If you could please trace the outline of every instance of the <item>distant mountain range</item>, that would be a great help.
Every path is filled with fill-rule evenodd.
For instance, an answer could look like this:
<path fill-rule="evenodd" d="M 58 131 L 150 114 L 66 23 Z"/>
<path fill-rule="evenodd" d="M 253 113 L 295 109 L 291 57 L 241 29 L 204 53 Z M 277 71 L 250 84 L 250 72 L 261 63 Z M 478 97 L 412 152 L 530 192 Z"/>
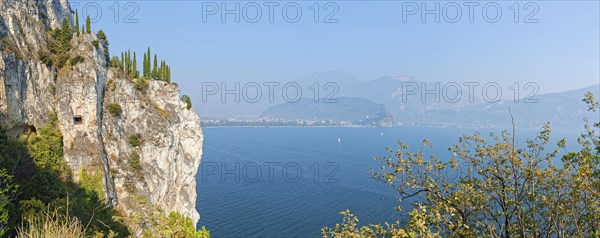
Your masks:
<path fill-rule="evenodd" d="M 421 91 L 414 92 L 416 86 L 418 90 L 434 90 L 437 84 L 429 82 L 421 82 L 410 76 L 391 77 L 385 76 L 369 81 L 359 81 L 347 74 L 340 72 L 322 72 L 305 76 L 293 81 L 302 87 L 305 97 L 310 97 L 308 89 L 317 82 L 321 89 L 320 96 L 325 96 L 329 91 L 323 91 L 326 82 L 335 82 L 338 90 L 335 95 L 341 102 L 331 104 L 317 103 L 305 98 L 295 103 L 288 103 L 276 97 L 274 102 L 269 102 L 265 99 L 255 103 L 232 103 L 220 104 L 219 112 L 236 112 L 234 108 L 240 108 L 237 115 L 289 119 L 312 119 L 354 121 L 366 119 L 366 116 L 379 115 L 378 118 L 386 122 L 393 120 L 394 124 L 417 124 L 445 126 L 506 127 L 511 125 L 509 107 L 514 117 L 517 127 L 538 127 L 548 121 L 557 128 L 581 129 L 584 117 L 598 120 L 599 115 L 587 111 L 587 107 L 581 100 L 586 92 L 590 91 L 600 96 L 600 85 L 595 85 L 584 88 L 557 93 L 539 94 L 533 96 L 538 102 L 526 104 L 521 97 L 517 102 L 505 98 L 494 102 L 485 101 L 482 94 L 483 82 L 469 95 L 468 87 L 460 83 L 440 83 L 437 102 L 434 94 L 427 94 L 425 98 L 421 98 Z M 505 85 L 503 89 L 505 94 L 510 90 Z M 278 90 L 275 95 L 281 95 Z M 488 97 L 493 98 L 495 94 Z"/>

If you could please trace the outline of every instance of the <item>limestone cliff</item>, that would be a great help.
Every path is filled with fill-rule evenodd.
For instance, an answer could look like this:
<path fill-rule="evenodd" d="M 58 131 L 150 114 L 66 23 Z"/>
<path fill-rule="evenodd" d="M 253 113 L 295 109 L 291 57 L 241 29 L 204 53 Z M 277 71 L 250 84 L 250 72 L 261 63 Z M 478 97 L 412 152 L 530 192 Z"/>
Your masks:
<path fill-rule="evenodd" d="M 66 0 L 0 0 L 0 95 L 0 124 L 8 129 L 10 135 L 15 137 L 27 131 L 33 130 L 47 124 L 49 112 L 56 111 L 63 136 L 64 159 L 71 169 L 76 182 L 82 169 L 92 173 L 102 173 L 104 178 L 104 190 L 107 202 L 127 216 L 145 216 L 144 211 L 138 204 L 141 199 L 162 212 L 176 211 L 192 218 L 195 223 L 200 218 L 195 209 L 196 195 L 195 177 L 202 151 L 202 133 L 198 116 L 193 109 L 188 109 L 180 99 L 178 85 L 164 82 L 148 80 L 146 89 L 136 88 L 132 79 L 126 79 L 119 70 L 106 66 L 102 45 L 97 45 L 98 38 L 94 33 L 75 36 L 71 41 L 71 56 L 83 57 L 82 62 L 59 69 L 48 66 L 40 61 L 38 53 L 47 49 L 47 31 L 60 25 L 64 18 L 73 23 L 73 14 Z M 110 105 L 118 105 L 120 113 L 108 113 L 106 109 Z M 141 141 L 138 146 L 128 142 L 133 135 Z M 132 169 L 130 162 L 133 156 L 140 163 Z"/>

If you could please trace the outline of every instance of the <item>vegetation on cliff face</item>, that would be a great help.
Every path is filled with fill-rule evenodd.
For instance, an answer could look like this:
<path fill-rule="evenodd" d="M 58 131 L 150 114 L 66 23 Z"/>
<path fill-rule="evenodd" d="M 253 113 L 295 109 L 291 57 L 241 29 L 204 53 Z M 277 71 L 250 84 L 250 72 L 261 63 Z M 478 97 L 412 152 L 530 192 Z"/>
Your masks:
<path fill-rule="evenodd" d="M 192 103 L 190 97 L 187 95 L 183 95 L 181 98 L 181 100 L 185 102 L 186 103 L 186 107 L 188 110 L 192 108 Z"/>
<path fill-rule="evenodd" d="M 23 138 L 27 140 L 27 145 L 29 153 L 37 167 L 42 170 L 51 172 L 57 174 L 67 174 L 67 168 L 63 161 L 62 136 L 60 130 L 57 130 L 57 119 L 55 114 L 51 114 L 51 123 L 38 130 L 40 132 L 31 132 L 23 137 Z"/>
<path fill-rule="evenodd" d="M 139 147 L 142 142 L 142 140 L 141 135 L 137 134 L 130 134 L 128 138 L 128 143 L 133 147 Z"/>
<path fill-rule="evenodd" d="M 111 114 L 116 117 L 120 116 L 122 112 L 122 109 L 120 105 L 116 103 L 111 103 L 107 105 L 107 111 Z"/>
<path fill-rule="evenodd" d="M 600 122 L 594 122 L 591 126 L 586 119 L 585 129 L 577 141 L 581 149 L 577 151 L 566 151 L 566 139 L 560 139 L 554 148 L 548 150 L 551 132 L 549 124 L 545 125 L 534 140 L 528 140 L 524 149 L 516 145 L 514 134 L 505 131 L 500 135 L 490 134 L 488 138 L 479 134 L 462 136 L 457 144 L 449 149 L 456 155 L 448 161 L 440 160 L 437 156 L 429 154 L 432 147 L 430 142 L 424 141 L 419 151 L 411 152 L 407 146 L 399 142 L 399 150 L 387 149 L 391 155 L 376 159 L 384 164 L 378 169 L 370 169 L 374 177 L 386 183 L 398 192 L 399 201 L 412 201 L 412 209 L 408 214 L 408 222 L 399 222 L 359 226 L 357 217 L 347 211 L 342 211 L 343 223 L 321 229 L 324 237 L 600 237 L 600 137 L 598 133 Z M 584 100 L 592 111 L 600 110 L 600 102 L 595 100 L 592 94 L 587 93 Z M 562 166 L 554 165 L 560 157 Z"/>
<path fill-rule="evenodd" d="M 100 43 L 102 45 L 104 57 L 108 65 L 108 63 L 110 59 L 109 48 L 109 43 L 106 34 L 101 30 L 99 30 L 97 35 Z"/>
<path fill-rule="evenodd" d="M 69 214 L 73 217 L 68 223 L 72 223 L 74 218 L 89 225 L 85 231 L 86 235 L 103 234 L 107 235 L 111 233 L 126 237 L 129 233 L 128 229 L 118 221 L 118 217 L 113 210 L 109 208 L 98 192 L 97 175 L 82 176 L 80 185 L 71 180 L 71 171 L 66 167 L 62 158 L 62 135 L 57 126 L 56 115 L 50 115 L 51 121 L 45 126 L 36 131 L 31 131 L 17 140 L 8 139 L 5 129 L 0 129 L 0 189 L 0 229 L 0 235 L 7 236 L 15 236 L 17 227 L 21 226 L 20 230 L 25 234 L 38 231 L 43 228 L 50 232 L 49 221 L 44 220 L 38 216 L 48 211 L 54 211 L 58 214 Z M 50 221 L 56 221 L 58 226 L 64 225 L 57 215 Z M 36 236 L 23 236 L 27 237 L 38 237 Z"/>
<path fill-rule="evenodd" d="M 148 48 L 147 52 L 144 52 L 142 66 L 142 73 L 140 76 L 140 72 L 138 69 L 138 65 L 137 56 L 136 52 L 132 52 L 131 50 L 125 51 L 121 53 L 121 57 L 113 56 L 110 60 L 110 67 L 120 68 L 127 78 L 134 79 L 142 78 L 143 79 L 165 81 L 171 84 L 171 69 L 169 65 L 164 60 L 159 63 L 157 55 L 155 54 L 153 64 L 151 59 L 150 52 L 150 48 Z M 104 41 L 107 42 L 106 37 L 102 32 Z M 105 55 L 108 60 L 108 52 Z"/>
<path fill-rule="evenodd" d="M 126 226 L 127 217 L 110 207 L 105 197 L 102 169 L 89 167 L 82 163 L 78 182 L 72 179 L 73 174 L 63 157 L 63 135 L 60 130 L 57 116 L 54 112 L 46 125 L 37 128 L 30 124 L 28 132 L 16 139 L 9 138 L 5 129 L 0 124 L 0 237 L 126 237 L 131 235 L 131 228 Z M 47 49 L 38 52 L 38 60 L 51 67 L 56 78 L 56 72 L 82 62 L 84 58 L 74 53 L 71 44 L 74 38 L 86 34 L 91 34 L 91 26 L 89 17 L 87 17 L 84 29 L 79 32 L 78 26 L 72 27 L 65 18 L 60 27 L 49 31 L 47 35 Z M 170 219 L 166 212 L 160 211 L 155 219 L 151 219 L 148 224 L 153 232 L 145 233 L 145 237 L 209 237 L 208 231 L 195 231 L 195 226 L 190 219 L 177 213 Z M 108 59 L 108 41 L 104 32 L 98 31 L 96 45 L 104 50 L 104 57 Z M 121 111 L 120 105 L 107 106 L 108 112 L 118 115 Z M 135 67 L 135 54 L 129 65 Z M 159 233 L 163 230 L 172 232 L 166 234 Z"/>
<path fill-rule="evenodd" d="M 168 216 L 163 217 L 158 228 L 162 237 L 175 237 L 198 238 L 210 238 L 210 232 L 203 226 L 201 230 L 197 231 L 191 219 L 180 214 L 176 212 L 170 212 Z"/>
<path fill-rule="evenodd" d="M 74 31 L 66 19 L 64 19 L 60 28 L 57 28 L 50 31 L 47 37 L 48 39 L 48 51 L 43 51 L 39 52 L 39 59 L 45 64 L 49 66 L 53 66 L 59 69 L 63 68 L 68 62 L 70 55 L 71 44 L 70 42 L 73 37 L 73 33 Z"/>

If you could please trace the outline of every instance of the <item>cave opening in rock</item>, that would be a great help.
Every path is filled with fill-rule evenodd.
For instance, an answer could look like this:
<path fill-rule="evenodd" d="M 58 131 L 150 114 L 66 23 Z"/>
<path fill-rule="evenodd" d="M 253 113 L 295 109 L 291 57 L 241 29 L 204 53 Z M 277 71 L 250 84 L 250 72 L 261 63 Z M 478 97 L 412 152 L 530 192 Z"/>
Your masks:
<path fill-rule="evenodd" d="M 83 123 L 83 121 L 82 116 L 77 115 L 73 117 L 73 122 L 75 125 L 79 125 Z"/>
<path fill-rule="evenodd" d="M 37 133 L 37 130 L 35 126 L 33 125 L 25 125 L 25 130 L 23 130 L 27 133 Z"/>

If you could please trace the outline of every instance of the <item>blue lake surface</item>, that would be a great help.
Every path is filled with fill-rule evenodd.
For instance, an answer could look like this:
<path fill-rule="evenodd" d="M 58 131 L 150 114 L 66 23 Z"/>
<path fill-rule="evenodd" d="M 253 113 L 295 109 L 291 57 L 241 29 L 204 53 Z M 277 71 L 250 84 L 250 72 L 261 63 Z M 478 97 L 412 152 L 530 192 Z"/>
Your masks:
<path fill-rule="evenodd" d="M 447 148 L 458 142 L 458 137 L 478 131 L 485 135 L 491 129 L 440 128 L 411 126 L 387 128 L 204 128 L 203 155 L 197 178 L 197 208 L 201 217 L 198 226 L 206 226 L 214 237 L 320 237 L 320 228 L 341 222 L 340 211 L 349 209 L 360 218 L 360 224 L 392 222 L 403 217 L 394 209 L 398 204 L 395 191 L 382 182 L 372 179 L 368 168 L 378 168 L 382 165 L 372 157 L 388 155 L 385 147 L 396 148 L 399 140 L 409 145 L 416 152 L 424 138 L 433 142 L 435 153 L 441 158 L 449 158 L 453 155 Z M 520 130 L 520 135 L 530 137 L 535 135 L 536 130 Z"/>

